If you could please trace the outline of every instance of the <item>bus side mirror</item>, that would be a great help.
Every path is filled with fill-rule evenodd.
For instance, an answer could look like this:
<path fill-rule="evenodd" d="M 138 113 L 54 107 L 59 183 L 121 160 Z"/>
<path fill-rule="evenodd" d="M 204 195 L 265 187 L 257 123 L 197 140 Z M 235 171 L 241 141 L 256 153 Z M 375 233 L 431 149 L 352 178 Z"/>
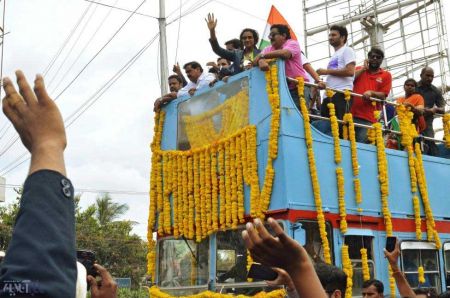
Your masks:
<path fill-rule="evenodd" d="M 302 224 L 300 223 L 296 223 L 292 225 L 293 233 L 293 238 L 299 243 L 303 246 L 306 242 L 306 231 L 302 228 Z"/>

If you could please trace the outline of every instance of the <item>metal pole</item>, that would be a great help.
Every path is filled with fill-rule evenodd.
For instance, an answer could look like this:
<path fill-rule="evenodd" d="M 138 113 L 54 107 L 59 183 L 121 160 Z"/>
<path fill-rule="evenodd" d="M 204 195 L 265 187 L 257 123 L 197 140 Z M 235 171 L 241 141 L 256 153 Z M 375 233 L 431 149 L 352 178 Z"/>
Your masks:
<path fill-rule="evenodd" d="M 165 6 L 165 0 L 159 0 L 159 6 L 160 12 L 158 22 L 159 22 L 160 42 L 160 78 L 161 96 L 168 93 L 167 79 L 168 77 L 168 65 L 167 50 L 166 29 Z"/>

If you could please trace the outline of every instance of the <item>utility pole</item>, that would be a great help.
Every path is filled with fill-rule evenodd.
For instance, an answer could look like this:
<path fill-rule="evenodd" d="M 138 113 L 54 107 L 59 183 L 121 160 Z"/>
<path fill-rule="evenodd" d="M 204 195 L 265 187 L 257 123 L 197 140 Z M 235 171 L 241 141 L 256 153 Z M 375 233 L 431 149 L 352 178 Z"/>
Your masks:
<path fill-rule="evenodd" d="M 160 78 L 161 96 L 168 93 L 167 83 L 168 73 L 168 65 L 167 50 L 166 29 L 165 6 L 165 0 L 159 0 L 159 8 L 160 12 L 158 22 L 159 20 L 160 43 Z"/>

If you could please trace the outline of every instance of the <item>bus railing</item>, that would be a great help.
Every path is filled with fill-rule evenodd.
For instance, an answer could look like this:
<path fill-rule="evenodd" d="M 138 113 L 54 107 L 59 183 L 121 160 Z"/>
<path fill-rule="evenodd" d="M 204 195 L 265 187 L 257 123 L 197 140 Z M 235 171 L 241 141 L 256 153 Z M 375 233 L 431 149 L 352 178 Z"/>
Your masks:
<path fill-rule="evenodd" d="M 374 97 L 368 98 L 372 101 L 378 102 L 382 105 L 383 117 L 384 121 L 382 131 L 388 133 L 392 133 L 398 135 L 402 135 L 402 132 L 392 130 L 388 128 L 388 122 L 386 113 L 386 109 L 385 105 L 400 106 L 397 103 L 379 99 Z M 420 135 L 417 138 L 426 140 L 431 141 L 443 143 L 446 141 L 438 139 Z M 315 119 L 330 121 L 329 117 L 325 117 L 312 114 L 309 114 L 309 117 Z M 370 129 L 374 129 L 372 126 L 358 123 L 354 123 L 354 126 L 359 127 Z M 304 85 L 310 87 L 321 88 L 316 84 L 308 82 L 304 82 Z M 325 88 L 335 92 L 344 94 L 346 90 L 342 90 L 331 88 Z M 298 84 L 298 80 L 293 78 L 287 77 L 287 80 L 295 84 Z M 363 97 L 363 95 L 350 91 L 351 96 Z M 347 124 L 347 122 L 339 119 L 337 119 L 337 122 L 343 124 Z M 435 117 L 442 117 L 445 115 L 441 114 L 435 113 Z"/>

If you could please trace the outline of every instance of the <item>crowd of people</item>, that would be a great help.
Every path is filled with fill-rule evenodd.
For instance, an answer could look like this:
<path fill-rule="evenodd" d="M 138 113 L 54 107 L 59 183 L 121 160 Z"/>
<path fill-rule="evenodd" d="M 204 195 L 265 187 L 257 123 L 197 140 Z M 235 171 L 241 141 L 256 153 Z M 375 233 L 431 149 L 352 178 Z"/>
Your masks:
<path fill-rule="evenodd" d="M 245 245 L 250 252 L 254 261 L 273 268 L 279 274 L 275 280 L 266 282 L 271 286 L 285 286 L 288 298 L 326 298 L 340 298 L 345 297 L 347 286 L 347 274 L 339 268 L 322 262 L 313 263 L 304 247 L 286 234 L 276 220 L 269 218 L 267 222 L 275 235 L 270 234 L 262 222 L 258 218 L 252 223 L 247 223 L 246 228 L 242 233 Z M 384 251 L 385 256 L 391 267 L 398 291 L 401 298 L 450 298 L 450 291 L 444 292 L 438 295 L 434 288 L 422 288 L 412 289 L 403 273 L 398 266 L 398 260 L 400 253 L 400 248 L 398 240 L 395 248 L 392 252 Z M 381 280 L 371 279 L 365 281 L 362 285 L 361 294 L 363 298 L 385 298 L 385 288 Z"/>
<path fill-rule="evenodd" d="M 334 50 L 326 68 L 314 69 L 302 51 L 299 42 L 292 39 L 289 27 L 283 24 L 273 24 L 268 35 L 271 44 L 262 50 L 257 47 L 259 36 L 256 30 L 249 28 L 243 29 L 238 39 L 233 39 L 226 42 L 224 48 L 220 46 L 216 34 L 217 20 L 212 13 L 205 19 L 210 35 L 209 42 L 214 53 L 218 55 L 217 62 L 209 62 L 210 70 L 205 72 L 200 64 L 194 61 L 187 63 L 183 67 L 189 80 L 185 79 L 178 65 L 174 65 L 174 71 L 182 84 L 170 89 L 170 93 L 156 100 L 154 108 L 156 112 L 165 104 L 176 98 L 187 94 L 194 95 L 196 91 L 204 86 L 212 86 L 218 81 L 227 81 L 228 77 L 254 67 L 267 71 L 268 67 L 267 59 L 275 58 L 284 60 L 286 77 L 293 78 L 302 77 L 305 82 L 313 83 L 318 87 L 306 88 L 304 96 L 311 114 L 318 114 L 329 119 L 328 103 L 333 102 L 337 118 L 343 121 L 344 114 L 351 111 L 355 124 L 356 141 L 364 143 L 368 142 L 367 132 L 370 125 L 381 120 L 374 117 L 374 111 L 380 111 L 387 100 L 392 88 L 392 74 L 381 67 L 385 57 L 383 50 L 373 46 L 369 51 L 367 57 L 362 66 L 356 66 L 355 51 L 347 43 L 348 33 L 346 27 L 336 25 L 330 26 L 328 39 L 330 45 Z M 405 96 L 398 99 L 393 103 L 406 105 L 414 114 L 413 122 L 422 136 L 434 138 L 433 121 L 435 114 L 445 114 L 445 101 L 439 89 L 433 85 L 434 72 L 431 67 L 424 67 L 421 72 L 419 82 L 409 77 L 404 84 Z M 335 92 L 332 96 L 321 99 L 319 89 L 325 88 L 340 90 L 350 90 L 363 96 L 354 96 L 347 102 L 343 92 Z M 436 156 L 440 153 L 433 140 L 424 140 L 424 154 Z M 331 135 L 331 124 L 324 119 L 311 122 L 316 128 L 324 133 Z M 299 96 L 295 82 L 289 80 L 288 85 L 290 95 L 299 109 Z M 386 105 L 385 115 L 381 118 L 390 121 L 396 112 L 392 105 Z M 173 75 L 168 80 L 175 80 Z M 342 127 L 340 133 L 342 137 Z"/>

